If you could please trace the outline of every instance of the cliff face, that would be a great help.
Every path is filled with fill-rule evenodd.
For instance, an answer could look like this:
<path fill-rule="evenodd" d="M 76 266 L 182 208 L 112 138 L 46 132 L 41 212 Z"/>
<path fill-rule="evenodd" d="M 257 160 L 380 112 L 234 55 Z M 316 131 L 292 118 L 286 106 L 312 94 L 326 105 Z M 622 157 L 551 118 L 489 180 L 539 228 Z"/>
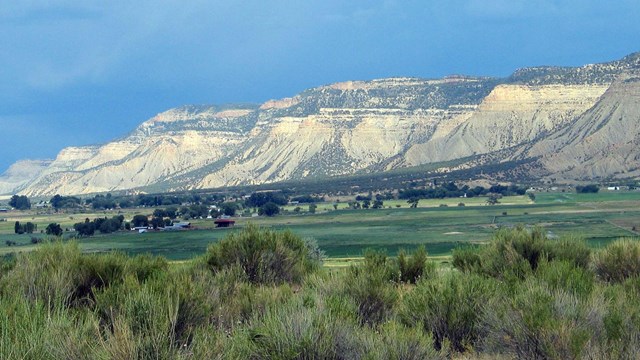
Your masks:
<path fill-rule="evenodd" d="M 166 111 L 143 123 L 125 138 L 98 147 L 72 148 L 64 149 L 49 167 L 40 172 L 38 176 L 20 189 L 23 193 L 31 195 L 70 194 L 78 194 L 130 189 L 154 184 L 172 175 L 191 170 L 228 156 L 231 150 L 245 139 L 242 129 L 248 127 L 243 122 L 235 120 L 253 111 L 249 109 L 226 109 L 185 107 Z"/>
<path fill-rule="evenodd" d="M 541 67 L 518 70 L 508 79 L 477 78 L 456 76 L 438 80 L 403 78 L 344 82 L 307 90 L 291 98 L 268 101 L 261 105 L 187 106 L 163 112 L 144 122 L 125 137 L 100 146 L 74 147 L 63 149 L 54 161 L 18 163 L 0 177 L 0 192 L 7 194 L 18 192 L 29 195 L 78 194 L 133 189 L 145 191 L 161 191 L 271 182 L 309 177 L 344 175 L 360 171 L 381 171 L 402 167 L 483 155 L 495 162 L 536 157 L 536 167 L 527 170 L 531 176 L 577 180 L 597 176 L 637 176 L 638 97 L 637 70 L 640 66 L 640 55 L 635 54 L 618 61 L 575 68 Z M 466 167 L 482 163 L 470 161 Z"/>
<path fill-rule="evenodd" d="M 603 95 L 595 105 L 567 126 L 531 147 L 528 156 L 541 156 L 540 162 L 547 176 L 563 181 L 580 180 L 588 180 L 596 178 L 627 178 L 640 176 L 640 72 L 622 74 Z"/>
<path fill-rule="evenodd" d="M 596 85 L 555 85 L 501 85 L 495 88 L 484 100 L 475 112 L 441 139 L 413 145 L 407 153 L 406 160 L 408 165 L 416 165 L 432 162 L 456 159 L 473 155 L 488 153 L 532 142 L 562 127 L 595 104 L 597 100 L 606 90 L 608 86 Z"/>

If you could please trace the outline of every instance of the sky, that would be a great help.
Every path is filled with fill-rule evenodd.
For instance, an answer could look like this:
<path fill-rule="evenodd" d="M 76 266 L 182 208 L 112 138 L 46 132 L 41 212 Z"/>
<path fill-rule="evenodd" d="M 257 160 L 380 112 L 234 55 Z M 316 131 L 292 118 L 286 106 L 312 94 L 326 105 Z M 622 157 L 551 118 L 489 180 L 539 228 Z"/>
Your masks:
<path fill-rule="evenodd" d="M 373 0 L 369 1 L 301 0 L 141 0 L 133 1 L 39 0 L 0 0 L 0 174 L 17 160 L 54 158 L 63 147 L 102 143 L 127 134 L 143 121 L 169 108 L 187 104 L 257 103 L 294 95 L 308 88 L 349 80 L 364 80 L 397 76 L 436 78 L 452 74 L 507 76 L 517 68 L 541 65 L 573 66 L 615 60 L 640 49 L 640 0 L 602 0 Z"/>

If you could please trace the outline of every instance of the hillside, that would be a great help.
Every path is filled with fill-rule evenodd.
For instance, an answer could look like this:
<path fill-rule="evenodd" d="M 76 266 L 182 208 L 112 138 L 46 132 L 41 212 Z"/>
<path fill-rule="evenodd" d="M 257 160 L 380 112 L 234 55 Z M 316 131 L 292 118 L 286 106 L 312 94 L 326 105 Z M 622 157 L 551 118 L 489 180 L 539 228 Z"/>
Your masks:
<path fill-rule="evenodd" d="M 538 159 L 518 171 L 530 177 L 571 181 L 598 178 L 639 176 L 635 150 L 638 122 L 637 70 L 640 66 L 640 55 L 636 53 L 617 61 L 574 68 L 542 67 L 519 69 L 506 79 L 458 76 L 435 80 L 403 78 L 343 82 L 307 90 L 293 97 L 265 102 L 260 105 L 186 106 L 166 111 L 144 122 L 126 136 L 100 146 L 72 147 L 63 149 L 54 160 L 18 162 L 0 177 L 0 192 L 5 194 L 20 193 L 29 195 L 78 194 L 121 190 L 160 191 L 253 184 L 381 171 L 465 158 L 473 159 L 463 166 L 470 167 L 515 160 Z"/>

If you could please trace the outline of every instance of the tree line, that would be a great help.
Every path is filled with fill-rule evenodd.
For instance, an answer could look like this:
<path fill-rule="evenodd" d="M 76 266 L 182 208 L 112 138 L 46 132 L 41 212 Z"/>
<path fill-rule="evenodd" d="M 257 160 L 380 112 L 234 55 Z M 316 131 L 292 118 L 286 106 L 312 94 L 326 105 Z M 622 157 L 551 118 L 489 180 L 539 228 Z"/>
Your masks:
<path fill-rule="evenodd" d="M 503 196 L 524 195 L 526 192 L 526 188 L 515 185 L 511 185 L 507 186 L 503 185 L 493 185 L 487 189 L 486 187 L 478 186 L 472 188 L 466 185 L 459 187 L 453 182 L 446 183 L 448 184 L 425 189 L 408 189 L 400 190 L 399 195 L 399 199 L 436 199 L 460 197 L 469 197 L 484 196 L 490 194 L 499 194 Z"/>

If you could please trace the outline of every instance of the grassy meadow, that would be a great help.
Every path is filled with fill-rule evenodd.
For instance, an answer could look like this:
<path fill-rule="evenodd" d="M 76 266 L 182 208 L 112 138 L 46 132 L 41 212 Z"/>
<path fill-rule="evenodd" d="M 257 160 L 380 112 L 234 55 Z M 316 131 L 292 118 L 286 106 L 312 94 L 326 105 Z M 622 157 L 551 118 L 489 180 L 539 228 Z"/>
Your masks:
<path fill-rule="evenodd" d="M 147 253 L 164 256 L 171 260 L 186 260 L 203 253 L 210 243 L 218 241 L 230 232 L 236 231 L 250 223 L 277 229 L 289 229 L 302 237 L 315 239 L 328 258 L 341 263 L 340 259 L 359 258 L 366 248 L 382 250 L 395 255 L 399 249 L 413 249 L 424 244 L 430 256 L 445 258 L 458 246 L 486 242 L 499 227 L 520 225 L 541 225 L 551 238 L 570 234 L 583 237 L 589 246 L 596 248 L 604 246 L 618 238 L 638 235 L 631 229 L 635 226 L 640 227 L 640 192 L 619 191 L 594 194 L 582 194 L 555 192 L 536 193 L 535 203 L 526 196 L 503 197 L 498 205 L 488 206 L 485 197 L 421 200 L 417 208 L 412 208 L 403 200 L 384 201 L 384 209 L 345 209 L 346 203 L 338 203 L 338 210 L 334 210 L 333 203 L 319 203 L 315 214 L 306 213 L 308 206 L 301 206 L 302 212 L 295 213 L 292 206 L 285 207 L 286 212 L 274 217 L 237 217 L 236 229 L 215 229 L 212 219 L 191 220 L 196 230 L 184 231 L 138 233 L 134 232 L 122 232 L 79 239 L 80 248 L 87 252 L 101 252 L 119 250 L 132 255 Z M 31 244 L 31 236 L 44 237 L 43 233 L 14 235 L 13 227 L 15 221 L 36 223 L 41 231 L 51 222 L 60 223 L 63 228 L 72 228 L 73 224 L 86 218 L 109 217 L 122 213 L 128 220 L 137 214 L 153 213 L 153 207 L 121 210 L 76 214 L 72 213 L 54 214 L 14 211 L 0 215 L 8 220 L 0 223 L 0 254 L 32 250 L 36 245 Z M 15 246 L 6 246 L 6 240 L 17 242 Z M 74 232 L 68 232 L 63 237 L 71 237 Z M 457 206 L 462 201 L 466 206 Z"/>

